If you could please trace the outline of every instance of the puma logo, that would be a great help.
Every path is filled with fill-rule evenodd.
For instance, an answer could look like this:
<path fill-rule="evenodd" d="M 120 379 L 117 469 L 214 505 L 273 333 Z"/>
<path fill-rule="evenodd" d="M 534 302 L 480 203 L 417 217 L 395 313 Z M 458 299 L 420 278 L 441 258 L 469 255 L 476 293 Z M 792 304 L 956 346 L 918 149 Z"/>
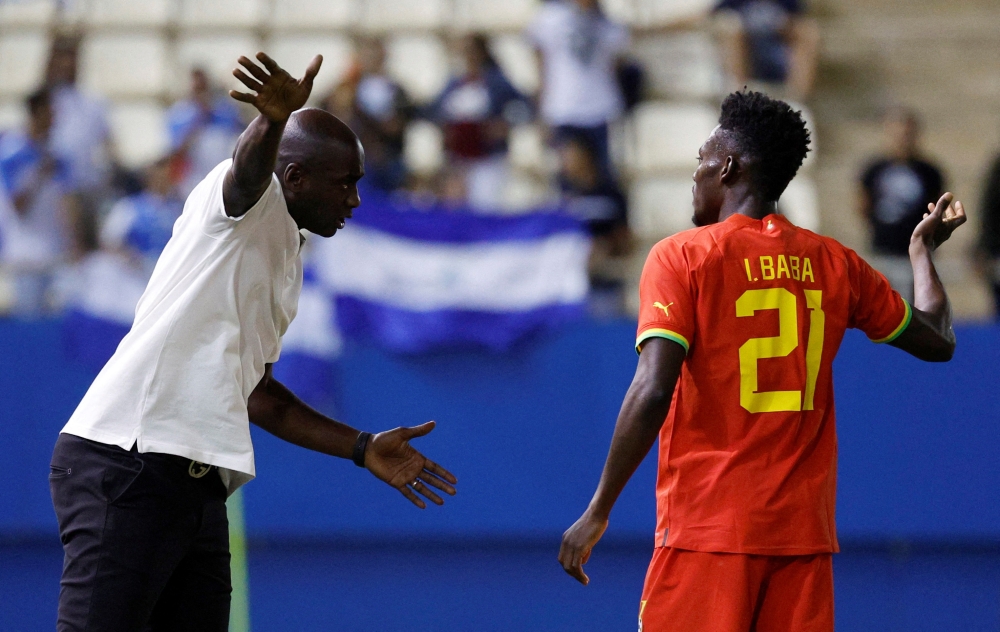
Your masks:
<path fill-rule="evenodd" d="M 669 307 L 673 305 L 673 302 L 669 303 L 665 305 L 657 301 L 652 304 L 656 308 L 663 310 L 666 317 L 669 317 Z"/>

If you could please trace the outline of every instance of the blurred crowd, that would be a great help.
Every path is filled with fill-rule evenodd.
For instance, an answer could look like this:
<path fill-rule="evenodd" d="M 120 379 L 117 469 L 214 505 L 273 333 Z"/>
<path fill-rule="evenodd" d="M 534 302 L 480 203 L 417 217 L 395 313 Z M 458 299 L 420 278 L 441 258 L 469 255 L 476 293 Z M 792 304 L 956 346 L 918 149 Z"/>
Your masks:
<path fill-rule="evenodd" d="M 549 173 L 547 208 L 557 208 L 580 219 L 592 235 L 591 282 L 597 311 L 615 314 L 624 310 L 621 262 L 637 248 L 628 224 L 628 200 L 610 146 L 609 129 L 643 98 L 644 69 L 630 56 L 630 32 L 607 16 L 597 0 L 551 0 L 543 4 L 524 35 L 536 52 L 541 86 L 535 95 L 519 92 L 495 58 L 489 36 L 474 32 L 454 40 L 454 73 L 432 101 L 420 104 L 387 72 L 385 43 L 378 37 L 359 37 L 349 69 L 328 94 L 314 94 L 316 104 L 344 119 L 358 134 L 366 150 L 366 185 L 412 204 L 472 213 L 510 213 L 505 197 L 510 177 L 509 147 L 512 128 L 530 122 L 538 125 L 555 161 Z M 77 86 L 79 34 L 55 35 L 40 86 L 25 99 L 26 121 L 22 128 L 0 131 L 0 312 L 27 315 L 52 313 L 76 302 L 94 261 L 115 261 L 123 271 L 109 294 L 130 297 L 142 289 L 191 188 L 218 163 L 229 158 L 249 116 L 202 67 L 190 69 L 188 94 L 170 107 L 167 117 L 169 152 L 137 172 L 118 165 L 105 102 Z M 663 27 L 667 32 L 710 20 L 717 35 L 728 88 L 761 87 L 801 103 L 809 102 L 815 80 L 819 30 L 799 0 L 721 0 L 712 12 Z M 905 294 L 913 294 L 906 254 L 910 231 L 946 184 L 940 168 L 920 153 L 920 123 L 914 111 L 896 107 L 886 114 L 886 151 L 868 164 L 860 178 L 862 216 L 870 224 L 871 245 L 880 267 Z M 989 173 L 981 214 L 984 222 L 977 262 L 995 290 L 1000 310 L 1000 157 Z M 406 131 L 418 120 L 438 126 L 443 140 L 445 164 L 432 173 L 410 170 L 406 156 Z"/>

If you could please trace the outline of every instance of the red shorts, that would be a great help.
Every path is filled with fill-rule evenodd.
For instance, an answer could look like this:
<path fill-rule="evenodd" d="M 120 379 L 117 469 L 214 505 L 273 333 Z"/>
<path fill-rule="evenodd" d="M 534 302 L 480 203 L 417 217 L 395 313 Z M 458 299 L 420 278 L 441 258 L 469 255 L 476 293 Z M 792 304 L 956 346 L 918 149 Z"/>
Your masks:
<path fill-rule="evenodd" d="M 699 552 L 664 547 L 655 549 L 647 574 L 640 604 L 639 632 L 832 632 L 834 628 L 832 562 L 832 554 L 800 556 L 770 556 Z"/>

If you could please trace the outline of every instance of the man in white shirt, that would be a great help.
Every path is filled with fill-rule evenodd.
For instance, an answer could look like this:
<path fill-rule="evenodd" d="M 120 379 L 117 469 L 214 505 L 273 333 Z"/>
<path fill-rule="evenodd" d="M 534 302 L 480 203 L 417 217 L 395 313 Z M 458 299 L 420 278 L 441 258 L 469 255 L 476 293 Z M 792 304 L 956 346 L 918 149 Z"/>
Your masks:
<path fill-rule="evenodd" d="M 65 554 L 57 627 L 58 631 L 227 630 L 231 587 L 225 498 L 255 475 L 249 421 L 296 445 L 352 460 L 395 488 L 420 508 L 427 506 L 418 493 L 437 504 L 444 503 L 431 487 L 453 495 L 456 478 L 412 448 L 407 441 L 432 431 L 433 422 L 370 435 L 314 412 L 272 377 L 271 366 L 279 357 L 282 336 L 295 314 L 302 281 L 300 229 L 330 238 L 360 204 L 357 183 L 364 174 L 363 150 L 355 134 L 334 116 L 316 109 L 302 110 L 322 61 L 318 55 L 298 81 L 260 52 L 261 67 L 242 56 L 234 73 L 253 93 L 230 92 L 233 98 L 254 105 L 260 113 L 240 138 L 232 160 L 221 163 L 192 192 L 137 308 L 133 327 L 95 381 L 58 438 L 51 463 L 50 484 Z"/>

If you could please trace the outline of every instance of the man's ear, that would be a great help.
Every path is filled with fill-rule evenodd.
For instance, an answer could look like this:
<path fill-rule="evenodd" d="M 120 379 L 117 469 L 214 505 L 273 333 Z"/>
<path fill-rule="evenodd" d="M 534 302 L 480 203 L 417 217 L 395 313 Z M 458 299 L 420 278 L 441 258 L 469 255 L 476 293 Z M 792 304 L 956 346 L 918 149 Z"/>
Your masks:
<path fill-rule="evenodd" d="M 283 189 L 294 192 L 300 191 L 303 187 L 304 173 L 300 165 L 294 162 L 288 164 L 285 168 L 282 174 L 282 185 Z"/>
<path fill-rule="evenodd" d="M 720 172 L 720 181 L 726 184 L 730 183 L 736 176 L 737 172 L 739 169 L 739 165 L 733 155 L 727 155 L 724 161 L 723 166 Z"/>

